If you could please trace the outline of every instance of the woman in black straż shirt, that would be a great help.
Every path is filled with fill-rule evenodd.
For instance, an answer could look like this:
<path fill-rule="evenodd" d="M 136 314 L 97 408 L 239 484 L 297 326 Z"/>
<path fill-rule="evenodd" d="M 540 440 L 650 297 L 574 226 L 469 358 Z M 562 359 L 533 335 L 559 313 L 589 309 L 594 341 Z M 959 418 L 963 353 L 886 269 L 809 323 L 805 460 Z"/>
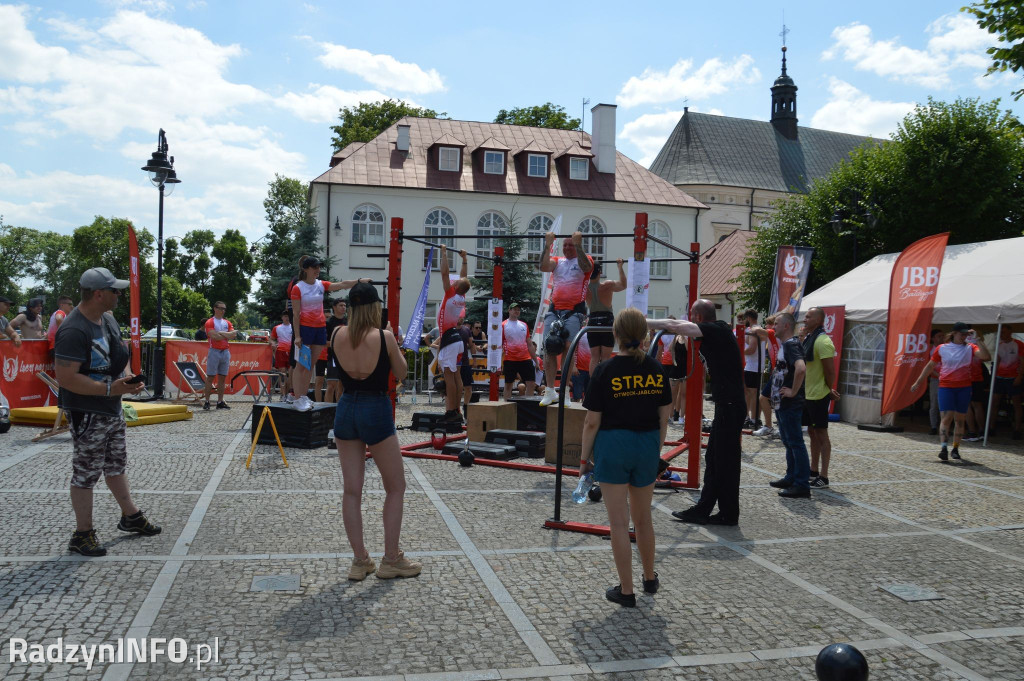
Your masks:
<path fill-rule="evenodd" d="M 408 365 L 391 330 L 381 330 L 382 305 L 375 288 L 367 283 L 357 283 L 351 290 L 349 297 L 349 325 L 338 328 L 331 342 L 344 392 L 337 405 L 334 430 L 343 476 L 343 522 L 354 556 L 348 578 L 359 582 L 376 569 L 377 578 L 412 577 L 420 573 L 422 565 L 406 558 L 399 547 L 405 488 L 404 466 L 395 430 L 391 400 L 387 394 L 390 374 L 405 377 Z M 376 567 L 364 545 L 361 500 L 365 469 L 365 452 L 367 447 L 380 473 L 385 493 L 383 516 L 385 552 L 380 566 Z"/>

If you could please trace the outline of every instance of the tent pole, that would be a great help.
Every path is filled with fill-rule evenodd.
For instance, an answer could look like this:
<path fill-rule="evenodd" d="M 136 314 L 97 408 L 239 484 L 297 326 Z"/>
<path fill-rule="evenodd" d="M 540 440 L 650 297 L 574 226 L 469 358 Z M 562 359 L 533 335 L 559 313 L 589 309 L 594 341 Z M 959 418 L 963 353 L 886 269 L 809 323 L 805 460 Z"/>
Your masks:
<path fill-rule="evenodd" d="M 995 352 L 993 353 L 989 400 L 985 410 L 985 420 L 983 446 L 988 447 L 989 426 L 991 421 L 991 411 L 994 405 L 993 401 L 994 395 L 994 388 L 996 380 L 998 368 L 998 348 L 1000 341 L 1002 323 L 1001 314 L 997 315 L 997 329 L 995 339 Z"/>

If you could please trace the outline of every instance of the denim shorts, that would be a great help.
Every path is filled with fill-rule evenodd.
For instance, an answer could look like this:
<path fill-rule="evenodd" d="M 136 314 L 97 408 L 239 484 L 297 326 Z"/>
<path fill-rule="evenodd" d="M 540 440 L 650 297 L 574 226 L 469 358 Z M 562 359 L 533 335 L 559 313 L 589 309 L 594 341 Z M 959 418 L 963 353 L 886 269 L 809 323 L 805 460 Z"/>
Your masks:
<path fill-rule="evenodd" d="M 629 484 L 634 487 L 645 487 L 654 483 L 657 477 L 660 458 L 660 430 L 638 431 L 623 429 L 598 430 L 594 445 L 595 480 L 600 483 L 617 484 Z"/>
<path fill-rule="evenodd" d="M 230 350 L 210 348 L 208 352 L 206 367 L 206 372 L 208 376 L 222 375 L 226 377 L 229 373 L 230 361 Z"/>
<path fill-rule="evenodd" d="M 386 394 L 344 392 L 337 405 L 334 427 L 335 438 L 342 440 L 359 440 L 368 445 L 376 445 L 396 433 L 391 400 Z"/>
<path fill-rule="evenodd" d="M 300 332 L 302 344 L 309 346 L 325 346 L 327 343 L 326 327 L 314 327 L 302 326 Z"/>

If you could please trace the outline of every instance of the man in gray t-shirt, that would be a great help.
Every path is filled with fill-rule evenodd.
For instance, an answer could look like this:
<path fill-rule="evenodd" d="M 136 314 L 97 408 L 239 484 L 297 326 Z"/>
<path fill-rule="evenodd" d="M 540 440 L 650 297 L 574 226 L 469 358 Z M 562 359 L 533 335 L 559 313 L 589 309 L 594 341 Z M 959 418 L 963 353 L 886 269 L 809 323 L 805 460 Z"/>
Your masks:
<path fill-rule="evenodd" d="M 21 346 L 21 337 L 19 331 L 10 325 L 9 321 L 5 316 L 9 310 L 13 301 L 8 297 L 0 295 L 0 333 L 9 337 L 14 343 L 16 348 Z"/>
<path fill-rule="evenodd" d="M 162 528 L 151 523 L 132 500 L 126 476 L 126 426 L 121 404 L 121 395 L 138 393 L 143 388 L 143 382 L 132 382 L 122 375 L 128 362 L 128 353 L 121 340 L 119 326 L 110 313 L 117 306 L 121 293 L 130 283 L 116 278 L 105 268 L 91 268 L 80 278 L 81 302 L 64 320 L 55 336 L 55 372 L 59 387 L 58 405 L 67 413 L 74 446 L 71 497 L 77 527 L 69 543 L 69 550 L 85 556 L 104 556 L 107 551 L 98 543 L 93 525 L 93 489 L 101 474 L 123 512 L 117 529 L 149 536 L 158 534 Z"/>

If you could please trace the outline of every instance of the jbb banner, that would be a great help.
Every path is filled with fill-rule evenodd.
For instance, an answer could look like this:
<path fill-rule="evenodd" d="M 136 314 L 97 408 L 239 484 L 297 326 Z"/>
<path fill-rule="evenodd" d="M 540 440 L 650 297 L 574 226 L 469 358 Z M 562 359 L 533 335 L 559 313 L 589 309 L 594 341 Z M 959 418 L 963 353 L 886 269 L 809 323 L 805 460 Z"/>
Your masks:
<path fill-rule="evenodd" d="M 919 397 L 911 392 L 910 387 L 928 361 L 929 338 L 934 307 L 948 233 L 941 233 L 916 241 L 905 249 L 896 260 L 891 275 L 881 414 L 896 412 L 912 403 Z"/>
<path fill-rule="evenodd" d="M 166 385 L 164 390 L 174 389 L 187 392 L 189 388 L 175 366 L 175 362 L 184 361 L 194 362 L 205 369 L 209 346 L 207 341 L 179 341 L 166 341 L 164 345 Z M 270 371 L 272 367 L 273 352 L 269 344 L 257 343 L 237 343 L 233 342 L 228 345 L 231 355 L 228 376 L 229 381 L 237 372 L 254 370 L 263 371 Z M 230 394 L 252 394 L 245 381 L 240 379 L 233 384 L 226 382 L 226 392 Z"/>
<path fill-rule="evenodd" d="M 37 372 L 43 371 L 52 375 L 54 367 L 52 361 L 48 357 L 48 345 L 45 339 L 23 341 L 20 348 L 16 347 L 13 342 L 5 339 L 0 341 L 0 361 L 2 361 L 2 379 L 0 379 L 0 390 L 8 401 L 11 408 L 49 406 L 57 403 L 47 385 L 36 376 Z"/>

